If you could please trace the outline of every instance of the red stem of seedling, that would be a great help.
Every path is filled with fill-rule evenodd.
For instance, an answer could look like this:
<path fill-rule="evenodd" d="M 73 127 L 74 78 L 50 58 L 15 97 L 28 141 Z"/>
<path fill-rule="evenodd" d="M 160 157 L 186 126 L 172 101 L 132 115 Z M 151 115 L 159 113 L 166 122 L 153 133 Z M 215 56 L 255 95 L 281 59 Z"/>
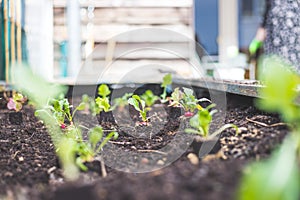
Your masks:
<path fill-rule="evenodd" d="M 143 121 L 138 123 L 143 126 L 148 126 L 148 122 Z"/>
<path fill-rule="evenodd" d="M 61 124 L 60 127 L 62 129 L 66 129 L 67 126 L 65 124 Z"/>
<path fill-rule="evenodd" d="M 185 112 L 184 116 L 187 117 L 191 117 L 195 114 L 193 113 L 188 111 L 186 112 Z"/>

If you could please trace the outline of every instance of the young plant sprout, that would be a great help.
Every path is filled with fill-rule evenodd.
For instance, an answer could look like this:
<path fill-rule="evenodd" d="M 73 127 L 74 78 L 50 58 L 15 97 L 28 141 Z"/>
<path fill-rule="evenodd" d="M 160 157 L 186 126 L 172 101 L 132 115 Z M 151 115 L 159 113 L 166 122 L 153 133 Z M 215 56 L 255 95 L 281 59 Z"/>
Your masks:
<path fill-rule="evenodd" d="M 144 100 L 147 107 L 151 107 L 159 98 L 158 96 L 154 95 L 152 91 L 150 90 L 146 90 L 144 94 L 141 95 L 141 99 Z"/>
<path fill-rule="evenodd" d="M 190 119 L 190 126 L 193 128 L 189 128 L 185 129 L 185 132 L 199 135 L 206 139 L 213 139 L 223 131 L 228 128 L 233 128 L 237 131 L 235 132 L 238 133 L 238 128 L 236 125 L 232 124 L 226 124 L 214 132 L 212 133 L 210 133 L 210 128 L 213 117 L 213 114 L 217 112 L 217 110 L 210 110 L 217 105 L 213 104 L 211 104 L 205 108 L 199 109 L 197 114 Z"/>
<path fill-rule="evenodd" d="M 101 84 L 98 88 L 98 95 L 101 97 L 97 97 L 95 100 L 96 108 L 96 112 L 98 115 L 101 111 L 108 112 L 110 109 L 109 97 L 108 96 L 111 92 L 109 88 L 106 84 Z"/>
<path fill-rule="evenodd" d="M 171 95 L 170 100 L 170 102 L 169 106 L 178 107 L 182 106 L 181 105 L 180 101 L 182 100 L 183 96 L 183 94 L 178 87 L 176 88 L 175 88 Z"/>
<path fill-rule="evenodd" d="M 163 87 L 163 92 L 160 97 L 161 97 L 161 101 L 164 103 L 165 102 L 167 102 L 167 98 L 166 100 L 167 94 L 167 90 L 168 86 L 172 84 L 172 75 L 170 74 L 168 74 L 163 77 L 163 81 L 161 85 L 162 89 Z"/>
<path fill-rule="evenodd" d="M 113 110 L 117 107 L 122 110 L 123 108 L 124 110 L 124 107 L 128 105 L 128 99 L 134 94 L 132 93 L 125 93 L 122 97 L 116 98 L 113 100 L 114 104 L 112 110 Z"/>
<path fill-rule="evenodd" d="M 195 109 L 201 109 L 201 106 L 198 104 L 199 100 L 193 95 L 193 91 L 192 89 L 183 87 L 184 94 L 183 92 L 181 104 L 183 107 L 185 111 L 185 116 L 188 117 L 193 116 L 194 114 Z"/>
<path fill-rule="evenodd" d="M 299 169 L 300 153 L 300 106 L 295 104 L 300 95 L 299 92 L 300 79 L 299 74 L 294 73 L 289 65 L 278 58 L 270 57 L 263 60 L 263 67 L 259 73 L 260 80 L 266 85 L 259 90 L 259 96 L 263 97 L 256 102 L 260 109 L 262 109 L 268 112 L 275 112 L 279 113 L 284 121 L 289 124 L 291 133 L 287 135 L 285 140 L 278 150 L 268 159 L 261 162 L 251 164 L 247 169 L 247 173 L 245 173 L 238 191 L 238 198 L 241 200 L 264 199 L 269 199 L 288 200 L 299 199 L 300 195 L 299 189 L 300 185 L 300 173 Z"/>
<path fill-rule="evenodd" d="M 71 112 L 72 107 L 69 102 L 67 98 L 63 98 L 61 99 L 51 99 L 45 109 L 36 110 L 35 113 L 36 117 L 37 116 L 42 112 L 47 112 L 45 111 L 50 110 L 51 114 L 62 129 L 68 128 L 66 127 L 68 126 L 64 123 L 67 121 L 70 125 L 73 125 L 73 118 L 77 110 L 84 110 L 86 106 L 84 102 L 82 102 L 72 111 Z"/>
<path fill-rule="evenodd" d="M 20 93 L 16 92 L 13 92 L 13 94 L 11 98 L 8 98 L 7 107 L 10 110 L 15 110 L 17 112 L 21 110 L 22 109 L 22 105 L 26 102 L 27 99 Z"/>
<path fill-rule="evenodd" d="M 128 103 L 134 107 L 140 114 L 140 116 L 143 122 L 142 124 L 147 124 L 148 120 L 147 117 L 147 113 L 148 109 L 145 106 L 145 101 L 141 99 L 138 95 L 133 95 L 132 97 L 128 99 Z"/>
<path fill-rule="evenodd" d="M 94 98 L 90 97 L 86 94 L 85 93 L 82 97 L 82 101 L 85 105 L 84 111 L 87 113 L 89 113 L 89 112 L 94 116 L 96 116 L 98 111 L 98 107 L 96 105 Z"/>
<path fill-rule="evenodd" d="M 171 101 L 169 106 L 173 106 L 177 107 L 180 106 L 184 109 L 185 113 L 184 116 L 187 117 L 192 117 L 194 114 L 194 112 L 196 109 L 201 110 L 202 108 L 199 104 L 199 102 L 205 102 L 203 101 L 211 102 L 209 99 L 205 98 L 198 99 L 193 95 L 193 91 L 192 89 L 183 87 L 183 93 L 179 88 L 175 88 L 173 93 L 171 94 L 170 101 Z"/>
<path fill-rule="evenodd" d="M 90 162 L 94 160 L 100 152 L 105 144 L 112 138 L 118 138 L 118 133 L 113 131 L 109 133 L 105 138 L 103 135 L 103 131 L 101 126 L 97 126 L 89 130 L 88 134 L 89 136 L 88 141 L 83 140 L 82 132 L 81 128 L 73 123 L 73 118 L 77 110 L 84 110 L 86 107 L 86 103 L 82 102 L 72 111 L 71 110 L 72 106 L 65 97 L 64 99 L 52 99 L 46 107 L 45 109 L 37 110 L 36 113 L 37 116 L 47 113 L 52 120 L 59 124 L 60 128 L 64 130 L 63 132 L 64 134 L 60 137 L 64 137 L 65 143 L 59 143 L 57 151 L 64 165 L 68 165 L 70 171 L 74 170 L 71 163 L 70 158 L 66 158 L 67 155 L 71 156 L 76 159 L 76 164 L 81 170 L 86 171 L 87 167 L 83 164 L 86 162 Z M 66 120 L 70 124 L 66 126 Z M 104 140 L 101 142 L 102 138 Z"/>
<path fill-rule="evenodd" d="M 76 159 L 76 163 L 80 168 L 81 170 L 86 171 L 89 169 L 84 165 L 84 163 L 94 161 L 92 160 L 98 159 L 97 157 L 99 153 L 103 150 L 103 148 L 111 138 L 116 139 L 118 138 L 118 133 L 113 131 L 108 134 L 108 135 L 104 137 L 103 130 L 101 126 L 97 126 L 89 130 L 88 135 L 88 139 L 87 141 L 79 140 L 75 143 L 73 144 L 76 145 L 75 150 L 78 156 Z"/>

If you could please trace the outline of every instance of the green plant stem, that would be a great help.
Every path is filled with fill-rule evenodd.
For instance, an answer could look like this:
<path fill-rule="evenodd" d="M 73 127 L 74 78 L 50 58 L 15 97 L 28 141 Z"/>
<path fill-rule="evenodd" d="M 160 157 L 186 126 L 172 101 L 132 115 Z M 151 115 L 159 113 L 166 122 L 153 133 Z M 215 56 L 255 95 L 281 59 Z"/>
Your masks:
<path fill-rule="evenodd" d="M 96 153 L 100 152 L 101 150 L 110 139 L 114 136 L 115 136 L 116 132 L 111 132 L 111 133 L 107 135 L 103 141 L 99 146 L 95 152 Z"/>
<path fill-rule="evenodd" d="M 217 130 L 212 134 L 207 137 L 208 140 L 213 139 L 218 135 L 220 134 L 225 130 L 229 128 L 234 128 L 236 130 L 236 134 L 238 134 L 238 127 L 236 125 L 232 124 L 226 124 Z"/>
<path fill-rule="evenodd" d="M 164 86 L 163 92 L 162 96 L 161 94 L 162 100 L 166 100 L 167 91 L 166 93 L 167 88 L 165 87 Z"/>

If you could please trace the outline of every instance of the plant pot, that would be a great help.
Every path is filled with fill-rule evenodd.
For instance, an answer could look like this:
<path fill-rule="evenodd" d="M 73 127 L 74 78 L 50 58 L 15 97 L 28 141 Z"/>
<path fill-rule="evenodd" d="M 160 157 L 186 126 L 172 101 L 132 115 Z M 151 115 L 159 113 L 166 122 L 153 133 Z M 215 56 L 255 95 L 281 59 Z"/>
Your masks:
<path fill-rule="evenodd" d="M 203 139 L 199 137 L 201 136 L 196 136 L 191 145 L 192 148 L 194 153 L 198 155 L 200 157 L 202 157 L 208 154 L 216 154 L 221 148 L 220 142 L 218 139 L 208 140 L 203 141 Z"/>

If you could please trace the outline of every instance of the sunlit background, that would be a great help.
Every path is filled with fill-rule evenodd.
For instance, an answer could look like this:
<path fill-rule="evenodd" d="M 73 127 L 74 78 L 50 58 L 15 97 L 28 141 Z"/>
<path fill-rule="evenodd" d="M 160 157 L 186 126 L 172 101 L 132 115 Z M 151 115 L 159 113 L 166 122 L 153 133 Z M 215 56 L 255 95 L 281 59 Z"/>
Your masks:
<path fill-rule="evenodd" d="M 213 69 L 218 68 L 221 78 L 232 79 L 256 78 L 250 77 L 247 49 L 259 25 L 264 8 L 264 0 L 211 0 L 207 1 L 197 0 L 163 0 L 157 1 L 135 0 L 13 0 L 0 0 L 1 20 L 0 32 L 1 36 L 0 61 L 0 78 L 4 81 L 10 82 L 9 69 L 16 63 L 23 61 L 28 63 L 36 73 L 52 81 L 67 81 L 72 83 L 81 69 L 87 80 L 95 73 L 95 69 L 103 69 L 109 63 L 119 58 L 113 73 L 118 73 L 123 70 L 129 69 L 134 63 L 143 64 L 150 62 L 171 67 L 188 78 L 193 76 L 193 72 L 187 62 L 192 59 L 197 61 L 207 76 L 214 76 Z M 129 33 L 134 30 L 140 30 L 145 28 L 154 28 L 170 30 L 185 37 L 171 37 L 167 35 Z M 152 51 L 140 51 L 133 54 L 123 55 L 129 49 L 151 47 L 151 45 L 163 49 L 174 48 L 179 55 Z M 202 48 L 197 47 L 196 40 Z"/>

